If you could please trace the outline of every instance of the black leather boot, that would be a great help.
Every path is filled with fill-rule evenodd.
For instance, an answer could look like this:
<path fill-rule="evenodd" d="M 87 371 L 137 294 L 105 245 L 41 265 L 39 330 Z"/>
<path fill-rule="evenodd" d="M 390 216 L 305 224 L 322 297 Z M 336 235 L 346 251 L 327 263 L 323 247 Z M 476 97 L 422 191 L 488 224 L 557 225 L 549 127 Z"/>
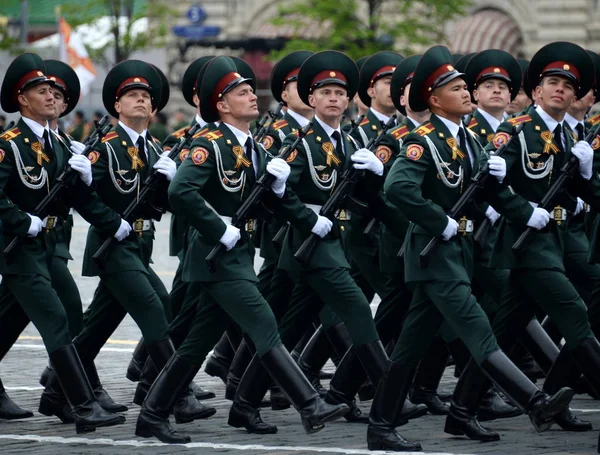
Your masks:
<path fill-rule="evenodd" d="M 112 426 L 126 422 L 124 416 L 106 411 L 97 402 L 73 343 L 54 350 L 49 356 L 54 372 L 48 380 L 47 385 L 40 402 L 40 412 L 45 415 L 56 415 L 54 405 L 58 403 L 62 408 L 62 404 L 51 399 L 44 401 L 44 394 L 52 395 L 60 392 L 61 388 L 72 409 L 72 415 L 76 425 L 76 433 L 92 432 L 98 427 Z"/>
<path fill-rule="evenodd" d="M 30 418 L 28 417 L 33 417 L 33 413 L 31 411 L 21 408 L 15 403 L 11 399 L 7 394 L 1 380 L 0 381 L 0 419 L 4 419 L 8 420 Z"/>
<path fill-rule="evenodd" d="M 557 346 L 560 346 L 561 341 L 563 337 L 560 331 L 556 325 L 551 320 L 547 315 L 543 320 L 541 324 L 542 327 Z"/>
<path fill-rule="evenodd" d="M 226 332 L 225 331 L 221 338 L 214 347 L 212 353 L 205 362 L 204 372 L 210 376 L 215 377 L 219 377 L 226 385 L 227 381 L 227 376 L 232 362 L 235 355 L 235 352 L 232 347 Z"/>
<path fill-rule="evenodd" d="M 367 433 L 368 450 L 402 451 L 422 451 L 421 444 L 409 442 L 398 433 L 395 427 L 414 376 L 415 370 L 389 361 L 389 366 L 379 382 L 370 413 L 370 420 Z"/>
<path fill-rule="evenodd" d="M 128 366 L 126 373 L 126 378 L 133 382 L 138 382 L 142 373 L 143 368 L 147 358 L 148 358 L 148 354 L 144 340 L 143 336 L 139 341 L 133 353 L 132 358 Z"/>
<path fill-rule="evenodd" d="M 169 422 L 169 414 L 188 386 L 189 382 L 193 379 L 200 367 L 184 360 L 175 353 L 170 359 L 154 382 L 147 395 L 137 420 L 135 435 L 146 438 L 155 437 L 165 443 L 191 443 L 191 438 L 174 431 Z"/>
<path fill-rule="evenodd" d="M 454 361 L 455 366 L 454 377 L 459 378 L 463 369 L 464 369 L 471 358 L 470 352 L 462 340 L 459 338 L 447 344 L 448 349 Z"/>
<path fill-rule="evenodd" d="M 326 422 L 336 420 L 344 416 L 350 410 L 346 404 L 332 405 L 327 403 L 320 398 L 318 394 L 312 387 L 284 346 L 280 345 L 273 348 L 261 357 L 261 361 L 265 369 L 273 380 L 286 395 L 294 407 L 300 414 L 303 426 L 307 434 L 315 433 L 323 429 Z"/>
<path fill-rule="evenodd" d="M 447 361 L 449 354 L 445 343 L 441 337 L 436 336 L 433 341 L 426 355 L 421 361 L 416 372 L 410 396 L 412 403 L 426 405 L 429 412 L 434 415 L 447 415 L 449 410 L 449 405 L 441 400 L 437 394 L 437 389 L 445 370 Z"/>
<path fill-rule="evenodd" d="M 305 348 L 307 344 L 312 337 L 316 329 L 316 327 L 311 323 L 307 328 L 306 332 L 302 336 L 301 338 L 295 346 L 291 353 L 292 358 L 297 361 Z"/>
<path fill-rule="evenodd" d="M 477 416 L 479 421 L 489 421 L 499 419 L 515 417 L 524 414 L 520 409 L 505 402 L 496 391 L 492 385 L 490 385 L 486 392 L 479 402 L 479 405 L 477 409 Z"/>
<path fill-rule="evenodd" d="M 41 374 L 39 382 L 40 384 L 41 385 L 45 387 L 49 377 L 52 372 L 50 365 L 47 365 Z"/>
<path fill-rule="evenodd" d="M 113 400 L 105 389 L 104 389 L 100 380 L 94 363 L 92 362 L 85 370 L 97 401 L 104 410 L 111 412 L 126 412 L 129 408 L 122 404 L 117 403 Z"/>
<path fill-rule="evenodd" d="M 545 373 L 549 372 L 559 353 L 559 349 L 538 321 L 534 319 L 527 326 L 524 333 L 521 337 L 521 341 L 523 345 L 531 355 L 534 361 L 542 369 L 542 378 Z M 527 372 L 522 370 L 527 376 L 531 375 L 539 378 L 539 374 L 534 374 L 534 370 L 528 365 L 524 366 Z M 520 366 L 518 362 L 513 362 L 518 366 Z"/>
<path fill-rule="evenodd" d="M 149 356 L 146 360 L 139 378 L 134 395 L 133 403 L 141 406 L 151 386 L 155 380 L 158 375 L 159 371 L 155 366 L 152 358 Z"/>
<path fill-rule="evenodd" d="M 574 395 L 573 389 L 565 387 L 560 389 L 551 396 L 539 390 L 508 358 L 502 351 L 498 349 L 482 362 L 481 367 L 484 372 L 494 383 L 499 390 L 518 407 L 527 413 L 535 429 L 539 432 L 547 431 L 554 422 L 553 417 L 568 408 L 570 402 Z"/>
<path fill-rule="evenodd" d="M 574 349 L 569 349 L 573 360 L 588 382 L 589 386 L 596 395 L 600 395 L 600 344 L 597 339 L 594 337 L 585 340 L 578 346 Z"/>
<path fill-rule="evenodd" d="M 248 344 L 243 338 L 236 352 L 230 367 L 227 377 L 225 393 L 225 399 L 233 401 L 236 395 L 236 391 L 242 377 L 254 355 L 253 349 Z"/>
<path fill-rule="evenodd" d="M 475 361 L 471 360 L 464 368 L 455 388 L 448 415 L 447 414 L 444 430 L 446 433 L 454 435 L 466 435 L 469 439 L 478 440 L 483 442 L 496 441 L 500 439 L 499 434 L 491 431 L 481 426 L 477 418 L 476 412 L 478 405 L 486 391 L 492 385 Z"/>
<path fill-rule="evenodd" d="M 190 383 L 190 387 L 193 394 L 197 400 L 205 400 L 215 398 L 216 396 L 214 392 L 203 388 L 203 387 L 193 381 Z"/>

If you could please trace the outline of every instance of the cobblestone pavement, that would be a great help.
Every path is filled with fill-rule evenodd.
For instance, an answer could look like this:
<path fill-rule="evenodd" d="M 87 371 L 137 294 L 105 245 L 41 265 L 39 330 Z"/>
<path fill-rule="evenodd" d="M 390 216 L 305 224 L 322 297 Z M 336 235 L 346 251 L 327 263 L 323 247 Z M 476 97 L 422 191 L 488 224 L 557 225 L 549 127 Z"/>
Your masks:
<path fill-rule="evenodd" d="M 36 412 L 34 418 L 20 421 L 0 421 L 0 454 L 161 454 L 172 453 L 222 454 L 311 454 L 318 453 L 341 454 L 371 454 L 366 448 L 366 426 L 339 421 L 328 424 L 324 430 L 312 436 L 304 435 L 298 414 L 293 410 L 280 411 L 262 410 L 264 421 L 278 424 L 279 432 L 275 435 L 251 435 L 227 425 L 229 404 L 224 398 L 224 384 L 201 371 L 196 380 L 205 387 L 214 391 L 218 397 L 206 402 L 219 410 L 213 418 L 175 427 L 190 435 L 193 442 L 185 446 L 170 446 L 134 436 L 134 427 L 139 408 L 131 402 L 136 385 L 125 379 L 125 370 L 141 332 L 128 316 L 113 335 L 97 359 L 98 370 L 105 387 L 116 401 L 128 404 L 127 422 L 122 426 L 100 429 L 92 434 L 76 435 L 73 425 L 63 425 L 56 419 L 43 416 Z M 400 429 L 405 438 L 422 442 L 424 453 L 481 454 L 596 454 L 597 431 L 585 433 L 568 433 L 555 428 L 541 435 L 536 434 L 526 416 L 486 423 L 489 427 L 501 434 L 501 442 L 483 444 L 448 435 L 443 432 L 444 418 L 435 416 L 427 416 L 410 423 Z M 0 365 L 0 374 L 11 397 L 20 405 L 36 411 L 42 389 L 37 381 L 47 361 L 47 356 L 36 329 L 31 324 Z M 74 259 L 71 265 L 86 307 L 90 302 L 98 280 L 79 276 L 87 227 L 86 223 L 77 215 L 72 248 Z M 158 226 L 154 255 L 154 267 L 169 289 L 177 263 L 177 259 L 168 257 L 168 236 L 169 220 L 168 215 Z M 591 421 L 595 428 L 600 428 L 600 404 L 586 396 L 577 396 L 571 405 L 575 414 Z M 448 368 L 440 387 L 447 392 L 452 390 L 455 380 Z M 367 412 L 371 403 L 361 403 L 361 407 Z"/>

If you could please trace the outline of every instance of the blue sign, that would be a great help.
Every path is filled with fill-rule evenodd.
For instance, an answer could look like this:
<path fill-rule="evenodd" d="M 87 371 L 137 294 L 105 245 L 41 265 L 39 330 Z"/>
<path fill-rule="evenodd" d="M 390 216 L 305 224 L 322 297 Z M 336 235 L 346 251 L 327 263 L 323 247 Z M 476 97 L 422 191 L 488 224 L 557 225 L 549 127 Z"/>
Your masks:
<path fill-rule="evenodd" d="M 203 8 L 197 5 L 193 5 L 188 9 L 187 14 L 187 18 L 194 24 L 198 25 L 204 22 L 207 16 Z"/>
<path fill-rule="evenodd" d="M 200 39 L 217 36 L 219 35 L 221 30 L 219 26 L 192 25 L 193 26 L 173 26 L 172 29 L 173 34 L 179 37 L 190 39 Z"/>

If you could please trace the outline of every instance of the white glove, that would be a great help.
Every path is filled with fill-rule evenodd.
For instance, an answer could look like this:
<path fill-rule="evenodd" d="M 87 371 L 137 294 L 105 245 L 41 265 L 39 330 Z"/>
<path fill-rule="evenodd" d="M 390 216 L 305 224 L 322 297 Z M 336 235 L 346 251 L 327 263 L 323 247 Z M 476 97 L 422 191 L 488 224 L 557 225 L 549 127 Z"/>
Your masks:
<path fill-rule="evenodd" d="M 80 142 L 72 140 L 70 143 L 70 150 L 76 155 L 81 155 L 85 148 L 84 144 Z"/>
<path fill-rule="evenodd" d="M 527 226 L 531 227 L 535 229 L 540 230 L 544 228 L 548 224 L 550 220 L 550 213 L 546 210 L 539 207 L 535 207 L 533 212 L 530 218 L 527 223 Z"/>
<path fill-rule="evenodd" d="M 318 218 L 315 224 L 311 230 L 311 232 L 317 235 L 321 238 L 324 238 L 331 230 L 333 225 L 332 221 L 325 217 L 318 215 Z"/>
<path fill-rule="evenodd" d="M 231 250 L 241 238 L 240 230 L 234 226 L 228 225 L 226 230 L 219 241 L 221 243 L 225 246 L 227 251 Z"/>
<path fill-rule="evenodd" d="M 581 198 L 577 197 L 577 204 L 576 209 L 574 213 L 574 215 L 578 215 L 584 208 L 584 202 Z"/>
<path fill-rule="evenodd" d="M 291 170 L 289 165 L 283 159 L 279 158 L 274 158 L 267 164 L 266 168 L 267 172 L 276 177 L 276 179 L 272 185 L 272 190 L 277 196 L 282 197 L 285 191 L 286 182 L 289 176 Z"/>
<path fill-rule="evenodd" d="M 488 206 L 485 215 L 489 220 L 492 226 L 494 225 L 496 221 L 500 218 L 501 215 L 491 206 Z"/>
<path fill-rule="evenodd" d="M 132 229 L 131 224 L 126 221 L 127 220 L 121 219 L 121 223 L 119 228 L 115 234 L 113 235 L 119 242 L 125 239 L 130 233 Z"/>
<path fill-rule="evenodd" d="M 447 225 L 442 234 L 442 236 L 443 240 L 447 241 L 451 238 L 456 235 L 458 231 L 459 223 L 455 220 L 447 216 L 448 221 Z"/>
<path fill-rule="evenodd" d="M 578 141 L 571 149 L 572 153 L 576 156 L 579 161 L 579 171 L 581 176 L 586 180 L 591 179 L 592 175 L 593 154 L 593 150 L 589 144 L 585 141 Z"/>
<path fill-rule="evenodd" d="M 354 163 L 354 168 L 359 169 L 363 169 L 368 170 L 373 173 L 380 176 L 383 175 L 384 166 L 377 156 L 366 148 L 362 148 L 357 151 L 351 155 L 351 159 Z"/>
<path fill-rule="evenodd" d="M 68 163 L 71 167 L 73 169 L 80 174 L 80 179 L 89 187 L 92 183 L 93 178 L 92 175 L 91 162 L 86 156 L 80 155 L 74 155 L 69 159 Z"/>
<path fill-rule="evenodd" d="M 31 220 L 29 228 L 27 233 L 28 237 L 35 237 L 40 233 L 43 228 L 43 221 L 38 217 L 34 215 L 28 214 Z"/>
<path fill-rule="evenodd" d="M 176 171 L 176 163 L 171 159 L 163 153 L 158 161 L 154 164 L 153 168 L 157 170 L 157 172 L 162 174 L 166 177 L 168 181 L 172 181 Z"/>
<path fill-rule="evenodd" d="M 502 157 L 496 156 L 492 154 L 488 161 L 489 169 L 489 173 L 497 179 L 499 183 L 502 183 L 506 175 L 506 162 Z"/>

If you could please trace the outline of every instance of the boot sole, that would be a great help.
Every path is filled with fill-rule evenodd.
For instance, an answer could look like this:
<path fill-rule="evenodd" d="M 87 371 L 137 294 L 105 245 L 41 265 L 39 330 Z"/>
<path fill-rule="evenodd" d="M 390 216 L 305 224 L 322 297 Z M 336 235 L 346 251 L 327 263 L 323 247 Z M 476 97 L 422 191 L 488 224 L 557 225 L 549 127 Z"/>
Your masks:
<path fill-rule="evenodd" d="M 214 415 L 217 411 L 215 408 L 209 408 L 204 411 L 194 415 L 195 416 L 187 417 L 182 417 L 178 418 L 176 414 L 175 417 L 175 422 L 179 424 L 190 423 L 196 420 L 199 420 L 208 418 Z"/>
<path fill-rule="evenodd" d="M 76 424 L 76 433 L 79 434 L 94 432 L 97 428 L 113 426 L 119 425 L 125 423 L 125 416 L 118 416 L 118 418 L 113 419 L 109 421 L 101 422 L 93 425 L 89 424 Z"/>
<path fill-rule="evenodd" d="M 325 428 L 325 423 L 337 420 L 344 417 L 348 413 L 349 409 L 343 409 L 343 408 L 332 412 L 328 415 L 324 416 L 320 421 L 315 423 L 311 423 L 302 418 L 302 423 L 305 430 L 307 434 L 313 434 L 318 432 Z"/>
<path fill-rule="evenodd" d="M 572 389 L 568 389 L 563 391 L 556 401 L 546 408 L 543 415 L 538 416 L 539 422 L 531 416 L 529 416 L 532 424 L 538 433 L 540 433 L 549 430 L 554 423 L 553 417 L 568 407 L 574 395 L 574 391 Z"/>
<path fill-rule="evenodd" d="M 422 451 L 422 448 L 410 447 L 400 446 L 402 447 L 393 447 L 388 444 L 377 442 L 372 442 L 374 443 L 368 442 L 368 450 L 375 451 L 385 451 L 408 452 L 418 452 Z"/>
<path fill-rule="evenodd" d="M 249 428 L 244 424 L 237 421 L 229 417 L 228 421 L 228 425 L 234 428 L 245 428 L 248 433 L 255 434 L 275 434 L 278 432 L 278 428 L 274 425 L 267 429 L 261 430 Z"/>
<path fill-rule="evenodd" d="M 452 425 L 448 425 L 447 422 L 444 427 L 444 432 L 451 435 L 458 436 L 466 436 L 468 439 L 483 442 L 492 442 L 500 440 L 499 435 L 491 437 L 481 438 L 483 437 L 474 437 L 469 435 L 463 430 Z"/>
<path fill-rule="evenodd" d="M 28 413 L 18 414 L 0 414 L 0 419 L 5 420 L 16 420 L 30 418 L 34 416 L 35 415 L 31 412 L 26 412 Z"/>
<path fill-rule="evenodd" d="M 191 443 L 191 438 L 188 436 L 183 436 L 181 440 L 168 440 L 170 439 L 160 437 L 146 427 L 136 425 L 135 435 L 140 437 L 147 438 L 155 438 L 164 443 L 173 444 L 182 444 Z"/>

